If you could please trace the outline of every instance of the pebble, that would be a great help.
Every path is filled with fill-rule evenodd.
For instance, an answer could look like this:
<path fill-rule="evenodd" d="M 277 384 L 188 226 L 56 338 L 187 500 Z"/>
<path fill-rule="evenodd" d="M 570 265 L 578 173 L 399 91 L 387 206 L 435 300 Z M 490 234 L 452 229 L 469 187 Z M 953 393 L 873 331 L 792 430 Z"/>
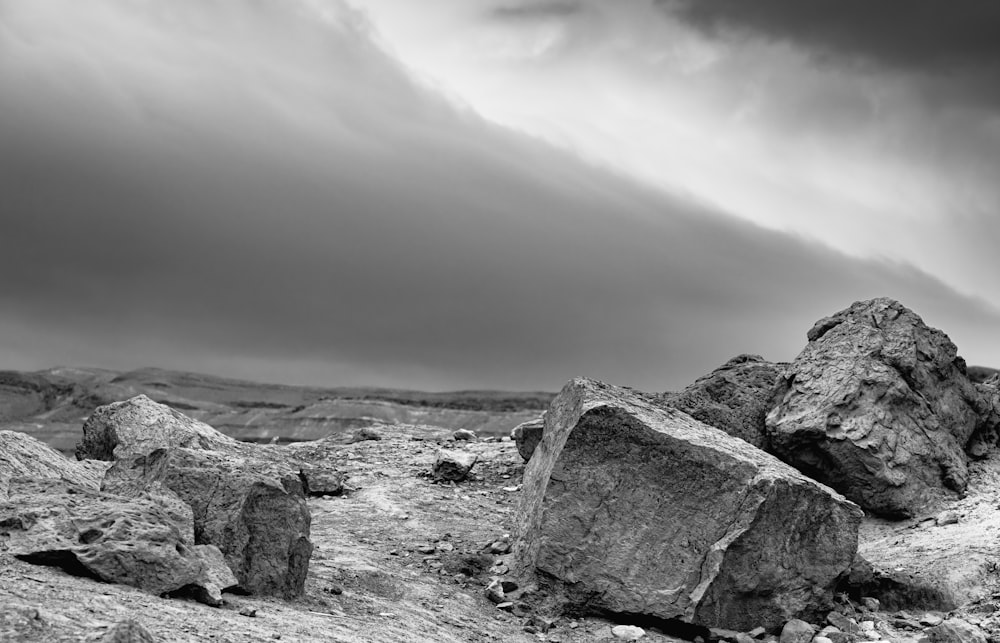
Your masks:
<path fill-rule="evenodd" d="M 628 625 L 619 625 L 611 628 L 611 633 L 615 638 L 627 641 L 633 641 L 637 640 L 645 635 L 645 631 L 640 627 Z"/>
<path fill-rule="evenodd" d="M 247 607 L 245 607 L 239 610 L 239 614 L 246 617 L 256 617 L 257 613 L 256 609 Z"/>
<path fill-rule="evenodd" d="M 930 613 L 926 613 L 919 618 L 919 623 L 924 626 L 933 627 L 939 625 L 943 622 L 943 619 L 939 616 Z"/>
<path fill-rule="evenodd" d="M 457 429 L 452 435 L 453 439 L 457 441 L 476 441 L 477 437 L 474 432 L 466 429 Z"/>
<path fill-rule="evenodd" d="M 814 626 L 800 619 L 791 619 L 784 625 L 780 635 L 780 643 L 808 643 L 812 639 L 815 632 Z"/>

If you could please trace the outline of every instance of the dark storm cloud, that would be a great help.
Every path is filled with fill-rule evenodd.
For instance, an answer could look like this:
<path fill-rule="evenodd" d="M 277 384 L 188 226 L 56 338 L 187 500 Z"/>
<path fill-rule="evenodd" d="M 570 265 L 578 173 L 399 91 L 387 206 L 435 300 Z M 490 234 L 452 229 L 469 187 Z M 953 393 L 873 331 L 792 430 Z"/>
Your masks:
<path fill-rule="evenodd" d="M 738 352 L 760 352 L 776 360 L 793 357 L 813 321 L 860 298 L 893 294 L 970 345 L 986 347 L 1000 316 L 911 268 L 855 260 L 643 189 L 531 140 L 492 127 L 423 91 L 369 43 L 351 20 L 323 23 L 283 2 L 170 2 L 167 14 L 145 14 L 141 5 L 105 1 L 97 17 L 72 2 L 34 0 L 7 4 L 10 29 L 0 34 L 0 193 L 2 200 L 0 323 L 10 367 L 41 367 L 72 360 L 119 367 L 156 365 L 240 376 L 438 388 L 555 388 L 578 373 L 655 390 L 679 386 Z M 74 28 L 38 32 L 37 25 L 66 19 Z"/>
<path fill-rule="evenodd" d="M 996 74 L 1000 71 L 1000 4 L 991 0 L 961 0 L 945 3 L 934 0 L 761 0 L 750 2 L 739 0 L 658 0 L 661 4 L 695 26 L 708 30 L 731 29 L 754 32 L 768 38 L 792 42 L 814 51 L 838 57 L 865 59 L 872 62 L 918 70 L 943 71 L 970 67 Z"/>
<path fill-rule="evenodd" d="M 580 2 L 572 0 L 558 0 L 544 1 L 532 1 L 515 4 L 506 4 L 494 7 L 491 11 L 491 15 L 497 18 L 511 20 L 528 20 L 547 17 L 563 17 L 577 14 L 581 9 Z"/>

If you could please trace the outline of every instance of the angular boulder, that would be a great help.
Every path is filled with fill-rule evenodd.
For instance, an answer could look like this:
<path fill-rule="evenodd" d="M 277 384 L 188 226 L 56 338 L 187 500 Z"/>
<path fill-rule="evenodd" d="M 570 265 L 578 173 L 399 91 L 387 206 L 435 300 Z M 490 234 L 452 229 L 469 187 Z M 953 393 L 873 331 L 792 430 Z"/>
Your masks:
<path fill-rule="evenodd" d="M 511 438 L 515 443 L 519 454 L 525 462 L 529 461 L 539 442 L 541 441 L 544 428 L 544 416 L 522 423 L 513 428 L 511 432 Z"/>
<path fill-rule="evenodd" d="M 1000 440 L 1000 375 L 992 375 L 983 382 L 974 384 L 981 401 L 981 406 L 978 410 L 980 415 L 980 423 L 966 448 L 966 453 L 975 458 L 984 458 L 994 449 Z"/>
<path fill-rule="evenodd" d="M 0 432 L 0 499 L 6 498 L 11 478 L 27 478 L 38 480 L 62 481 L 79 487 L 98 491 L 106 465 L 92 463 L 74 462 L 40 441 L 24 433 L 4 430 Z"/>
<path fill-rule="evenodd" d="M 264 460 L 232 451 L 226 452 L 180 448 L 164 448 L 134 459 L 118 461 L 107 473 L 103 488 L 114 493 L 134 493 L 139 490 L 161 487 L 168 489 L 190 507 L 193 513 L 195 543 L 218 546 L 238 581 L 239 587 L 248 592 L 293 598 L 302 595 L 312 549 L 309 538 L 311 518 L 299 473 L 281 462 Z"/>
<path fill-rule="evenodd" d="M 199 449 L 228 450 L 240 444 L 206 424 L 190 418 L 167 406 L 153 401 L 143 394 L 122 402 L 118 402 L 97 408 L 83 426 L 83 437 L 75 452 L 77 458 L 109 461 L 148 453 L 159 447 L 182 447 Z"/>
<path fill-rule="evenodd" d="M 767 448 L 765 418 L 772 405 L 772 399 L 780 373 L 778 366 L 757 355 L 744 354 L 735 357 L 710 373 L 699 378 L 680 392 L 663 394 L 656 401 L 676 408 L 704 423 L 724 431 L 762 449 Z"/>
<path fill-rule="evenodd" d="M 815 618 L 829 608 L 838 579 L 847 573 L 855 556 L 861 510 L 840 495 L 741 440 L 706 425 L 677 410 L 654 406 L 634 392 L 586 379 L 574 379 L 562 390 L 547 413 L 544 436 L 525 470 L 514 563 L 517 571 L 534 575 L 564 607 L 638 615 L 743 631 L 762 625 L 773 630 L 791 618 Z"/>
<path fill-rule="evenodd" d="M 962 493 L 966 488 L 968 475 L 965 447 L 980 421 L 981 400 L 954 345 L 943 332 L 927 327 L 919 316 L 892 299 L 882 298 L 854 303 L 851 307 L 816 323 L 807 335 L 809 343 L 784 373 L 778 386 L 778 403 L 767 415 L 766 425 L 772 453 L 811 476 L 831 486 L 866 509 L 890 517 L 909 517 L 924 509 L 947 491 Z"/>
<path fill-rule="evenodd" d="M 466 478 L 479 458 L 474 454 L 463 451 L 440 449 L 437 453 L 432 469 L 432 475 L 440 480 L 459 482 Z"/>
<path fill-rule="evenodd" d="M 221 553 L 213 546 L 197 546 L 191 540 L 192 526 L 189 514 L 186 521 L 172 513 L 170 503 L 153 494 L 134 499 L 105 494 L 58 482 L 17 479 L 11 484 L 10 499 L 0 502 L 0 549 L 31 563 L 58 566 L 73 574 L 90 576 L 108 582 L 130 585 L 158 595 L 184 591 L 211 605 L 221 604 L 221 590 L 236 584 L 236 579 L 223 562 Z"/>

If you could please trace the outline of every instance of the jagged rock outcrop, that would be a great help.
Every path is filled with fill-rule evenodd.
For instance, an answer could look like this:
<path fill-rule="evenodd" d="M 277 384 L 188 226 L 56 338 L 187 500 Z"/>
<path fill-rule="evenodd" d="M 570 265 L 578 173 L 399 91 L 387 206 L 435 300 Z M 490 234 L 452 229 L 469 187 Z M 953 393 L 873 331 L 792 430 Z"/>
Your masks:
<path fill-rule="evenodd" d="M 221 590 L 237 583 L 216 547 L 195 545 L 191 540 L 192 526 L 189 514 L 186 521 L 174 513 L 168 502 L 155 495 L 127 499 L 58 482 L 15 479 L 11 484 L 9 500 L 0 502 L 0 549 L 31 563 L 59 566 L 71 573 L 92 576 L 104 581 L 131 585 L 158 595 L 183 591 L 208 604 L 221 604 Z"/>
<path fill-rule="evenodd" d="M 4 430 L 0 432 L 0 500 L 5 499 L 10 480 L 14 478 L 29 478 L 37 480 L 63 481 L 79 487 L 97 491 L 100 486 L 100 481 L 107 465 L 89 462 L 74 462 L 48 446 L 25 433 Z"/>
<path fill-rule="evenodd" d="M 519 454 L 525 462 L 529 461 L 542 437 L 544 429 L 544 416 L 522 423 L 512 429 L 511 434 L 511 438 L 515 443 Z"/>
<path fill-rule="evenodd" d="M 574 379 L 561 391 L 547 414 L 544 436 L 525 471 L 514 561 L 519 573 L 533 574 L 564 606 L 685 621 L 703 626 L 745 630 L 761 625 L 772 629 L 795 617 L 810 619 L 829 607 L 837 580 L 849 570 L 855 555 L 861 511 L 854 504 L 762 451 L 674 409 L 653 406 L 634 392 L 586 379 Z"/>
<path fill-rule="evenodd" d="M 945 490 L 961 493 L 967 486 L 967 461 L 964 449 L 980 420 L 981 398 L 965 374 L 964 364 L 950 339 L 941 331 L 927 327 L 919 316 L 892 299 L 882 298 L 860 302 L 815 324 L 807 335 L 809 343 L 783 375 L 779 383 L 778 404 L 767 416 L 766 424 L 772 452 L 814 478 L 830 485 L 871 512 L 894 517 L 910 516 L 926 507 Z"/>
<path fill-rule="evenodd" d="M 227 452 L 181 448 L 164 448 L 134 459 L 118 461 L 106 474 L 103 489 L 118 493 L 134 493 L 138 490 L 162 487 L 168 489 L 190 507 L 193 512 L 195 543 L 217 545 L 238 580 L 239 587 L 250 593 L 276 595 L 291 598 L 302 594 L 312 548 L 309 538 L 311 518 L 299 472 L 281 461 L 259 459 L 232 451 Z"/>
<path fill-rule="evenodd" d="M 188 417 L 165 405 L 155 402 L 144 395 L 139 395 L 128 400 L 98 407 L 83 425 L 84 436 L 76 448 L 77 459 L 114 460 L 137 455 L 144 455 L 160 447 L 183 447 L 199 449 L 230 449 L 239 443 L 208 425 Z"/>
<path fill-rule="evenodd" d="M 680 392 L 663 394 L 656 399 L 657 404 L 666 404 L 684 412 L 698 420 L 762 449 L 766 449 L 765 417 L 772 406 L 772 397 L 780 374 L 778 366 L 757 355 L 744 354 L 733 358 L 710 373 L 699 378 Z"/>

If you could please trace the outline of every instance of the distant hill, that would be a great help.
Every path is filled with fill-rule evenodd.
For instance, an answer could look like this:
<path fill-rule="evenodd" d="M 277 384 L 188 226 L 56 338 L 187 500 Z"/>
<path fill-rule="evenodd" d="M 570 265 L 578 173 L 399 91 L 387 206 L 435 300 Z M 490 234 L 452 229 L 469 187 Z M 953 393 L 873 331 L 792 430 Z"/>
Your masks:
<path fill-rule="evenodd" d="M 79 439 L 82 423 L 96 407 L 142 394 L 177 409 L 239 439 L 251 441 L 295 441 L 316 439 L 335 433 L 379 423 L 427 424 L 449 428 L 467 428 L 483 435 L 502 435 L 519 423 L 538 416 L 550 403 L 555 393 L 482 391 L 429 392 L 361 387 L 319 388 L 259 383 L 191 373 L 149 368 L 126 372 L 84 368 L 57 368 L 34 372 L 0 371 L 0 427 L 28 432 L 62 451 L 70 451 Z"/>

